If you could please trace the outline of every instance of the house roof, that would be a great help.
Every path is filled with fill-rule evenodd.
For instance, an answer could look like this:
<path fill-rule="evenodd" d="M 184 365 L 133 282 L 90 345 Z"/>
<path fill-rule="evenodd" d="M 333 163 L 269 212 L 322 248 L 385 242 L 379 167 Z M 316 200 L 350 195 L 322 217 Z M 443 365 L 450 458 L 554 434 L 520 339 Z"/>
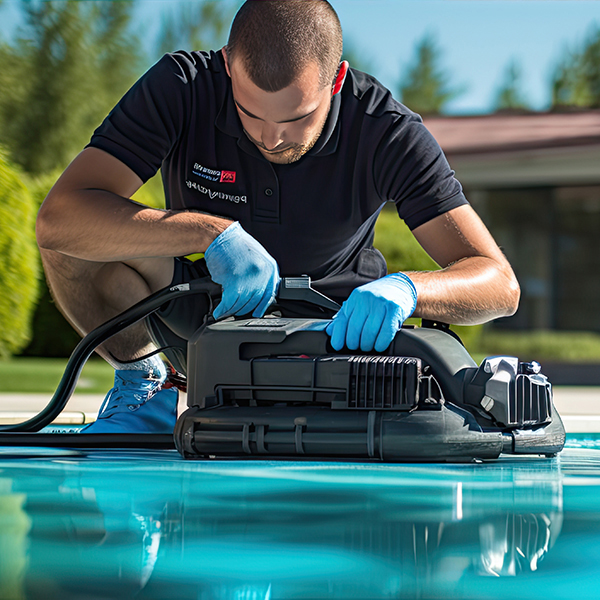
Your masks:
<path fill-rule="evenodd" d="M 600 144 L 600 110 L 588 110 L 584 111 L 555 113 L 500 113 L 489 115 L 458 117 L 424 117 L 425 124 L 449 157 L 456 156 L 477 155 L 485 153 L 513 152 L 517 150 L 531 150 L 555 148 L 577 147 Z"/>

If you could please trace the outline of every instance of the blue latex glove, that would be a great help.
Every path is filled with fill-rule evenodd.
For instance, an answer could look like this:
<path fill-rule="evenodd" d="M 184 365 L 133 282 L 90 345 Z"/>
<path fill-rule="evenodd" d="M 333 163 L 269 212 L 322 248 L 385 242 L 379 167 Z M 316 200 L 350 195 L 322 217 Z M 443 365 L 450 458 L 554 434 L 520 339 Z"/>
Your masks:
<path fill-rule="evenodd" d="M 381 353 L 390 345 L 403 322 L 414 313 L 417 302 L 417 294 L 415 286 L 408 276 L 402 273 L 394 273 L 356 288 L 344 303 L 325 331 L 331 336 L 331 344 L 335 350 L 341 350 L 344 344 L 352 351 L 359 348 L 363 351 L 375 350 Z"/>
<path fill-rule="evenodd" d="M 252 312 L 252 317 L 261 318 L 268 307 L 275 299 L 280 279 L 277 263 L 261 244 L 244 230 L 239 222 L 235 222 L 219 235 L 208 247 L 204 256 L 211 278 L 223 288 L 222 300 L 213 312 L 214 319 L 235 315 L 244 315 Z"/>

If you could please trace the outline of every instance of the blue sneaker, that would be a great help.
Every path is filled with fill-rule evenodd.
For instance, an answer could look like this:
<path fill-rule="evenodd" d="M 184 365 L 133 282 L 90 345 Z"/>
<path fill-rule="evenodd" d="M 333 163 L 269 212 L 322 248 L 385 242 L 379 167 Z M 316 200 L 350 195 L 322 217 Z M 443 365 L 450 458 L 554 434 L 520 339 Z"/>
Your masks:
<path fill-rule="evenodd" d="M 164 377 L 156 378 L 144 371 L 128 370 L 116 370 L 114 386 L 108 393 L 101 407 L 96 421 L 81 429 L 81 433 L 173 433 L 177 415 L 178 392 L 176 388 L 162 388 Z"/>

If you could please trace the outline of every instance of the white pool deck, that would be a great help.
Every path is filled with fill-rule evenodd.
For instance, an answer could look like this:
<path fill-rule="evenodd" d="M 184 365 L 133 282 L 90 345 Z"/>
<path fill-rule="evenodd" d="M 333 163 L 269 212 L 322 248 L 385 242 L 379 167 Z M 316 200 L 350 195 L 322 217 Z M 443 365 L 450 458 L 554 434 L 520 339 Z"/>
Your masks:
<path fill-rule="evenodd" d="M 600 433 L 600 387 L 554 387 L 554 394 L 555 405 L 561 416 L 568 433 Z M 50 401 L 50 396 L 45 394 L 12 394 L 0 393 L 0 423 L 12 423 L 24 421 L 40 411 Z M 103 399 L 103 395 L 87 394 L 74 394 L 56 423 L 75 424 L 94 421 Z M 184 394 L 180 394 L 180 409 L 184 409 L 186 400 Z"/>

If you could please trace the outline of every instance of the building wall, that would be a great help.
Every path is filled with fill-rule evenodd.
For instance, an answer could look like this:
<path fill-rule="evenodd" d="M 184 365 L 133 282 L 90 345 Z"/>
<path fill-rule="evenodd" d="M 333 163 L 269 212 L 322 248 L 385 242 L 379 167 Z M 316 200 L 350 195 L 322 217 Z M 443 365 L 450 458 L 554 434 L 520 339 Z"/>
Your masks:
<path fill-rule="evenodd" d="M 522 287 L 522 297 L 519 310 L 513 317 L 497 320 L 495 327 L 515 329 L 544 329 L 600 331 L 600 226 L 600 185 L 580 186 L 548 186 L 486 189 L 475 187 L 465 189 L 467 196 L 483 219 L 512 264 Z"/>

